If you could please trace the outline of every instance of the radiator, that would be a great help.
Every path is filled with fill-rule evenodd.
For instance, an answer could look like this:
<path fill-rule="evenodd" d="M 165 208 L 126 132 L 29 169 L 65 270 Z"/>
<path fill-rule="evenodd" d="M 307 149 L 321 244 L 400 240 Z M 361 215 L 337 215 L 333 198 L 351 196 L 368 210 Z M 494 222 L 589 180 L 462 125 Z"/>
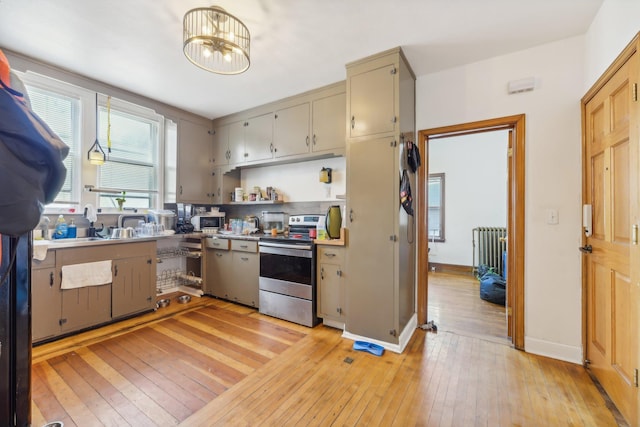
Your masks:
<path fill-rule="evenodd" d="M 506 266 L 503 265 L 503 261 L 502 252 L 507 250 L 506 237 L 506 228 L 502 227 L 477 227 L 472 230 L 473 250 L 473 269 L 477 272 L 479 265 L 486 265 L 493 268 L 496 273 L 501 274 Z"/>

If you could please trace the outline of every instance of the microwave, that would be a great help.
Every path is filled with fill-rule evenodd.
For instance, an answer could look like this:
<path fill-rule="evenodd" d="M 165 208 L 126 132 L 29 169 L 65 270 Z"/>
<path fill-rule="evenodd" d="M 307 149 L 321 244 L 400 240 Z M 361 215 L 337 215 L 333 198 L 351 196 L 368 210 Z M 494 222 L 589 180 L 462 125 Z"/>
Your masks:
<path fill-rule="evenodd" d="M 194 231 L 202 231 L 214 229 L 216 230 L 224 228 L 225 218 L 225 212 L 210 212 L 203 215 L 198 215 L 191 217 L 191 223 L 194 227 Z"/>

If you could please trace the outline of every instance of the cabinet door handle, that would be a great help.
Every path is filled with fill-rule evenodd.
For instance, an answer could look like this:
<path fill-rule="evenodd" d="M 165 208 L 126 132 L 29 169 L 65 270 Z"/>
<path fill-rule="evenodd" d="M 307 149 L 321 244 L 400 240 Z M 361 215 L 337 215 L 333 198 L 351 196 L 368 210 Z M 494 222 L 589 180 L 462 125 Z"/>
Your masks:
<path fill-rule="evenodd" d="M 325 252 L 325 256 L 329 257 L 333 257 L 337 255 L 335 253 L 331 253 Z"/>
<path fill-rule="evenodd" d="M 310 143 L 310 139 L 308 135 L 306 138 L 306 146 L 309 147 Z"/>
<path fill-rule="evenodd" d="M 241 257 L 241 260 L 246 262 L 247 261 L 250 259 L 247 257 Z"/>
<path fill-rule="evenodd" d="M 54 282 L 54 273 L 52 272 L 50 272 L 50 277 L 49 275 L 50 283 L 50 287 L 52 287 Z"/>
<path fill-rule="evenodd" d="M 270 152 L 273 153 L 274 151 L 274 147 L 272 143 L 270 145 Z"/>
<path fill-rule="evenodd" d="M 349 216 L 349 218 L 350 222 L 354 222 L 353 215 L 353 209 L 350 209 Z"/>
<path fill-rule="evenodd" d="M 312 140 L 313 145 L 316 145 L 317 143 L 317 137 L 314 133 Z"/>
<path fill-rule="evenodd" d="M 337 276 L 341 277 L 342 276 L 342 272 L 341 270 L 337 270 L 336 272 Z"/>
<path fill-rule="evenodd" d="M 217 258 L 218 257 L 222 257 L 223 255 L 219 253 L 216 253 Z"/>
<path fill-rule="evenodd" d="M 180 195 L 184 194 L 183 193 L 183 187 L 184 186 L 180 185 L 179 192 Z"/>
<path fill-rule="evenodd" d="M 355 116 L 352 116 L 351 119 L 351 128 L 354 129 L 355 127 Z"/>
<path fill-rule="evenodd" d="M 114 275 L 117 276 L 118 274 L 118 268 L 116 264 L 114 267 Z"/>
<path fill-rule="evenodd" d="M 324 280 L 324 267 L 321 267 L 321 280 Z"/>

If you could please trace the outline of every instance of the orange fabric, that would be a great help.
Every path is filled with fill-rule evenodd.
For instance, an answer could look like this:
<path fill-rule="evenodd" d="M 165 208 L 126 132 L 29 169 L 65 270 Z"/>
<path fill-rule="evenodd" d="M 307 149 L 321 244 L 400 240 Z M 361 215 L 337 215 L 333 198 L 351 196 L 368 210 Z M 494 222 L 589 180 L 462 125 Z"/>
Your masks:
<path fill-rule="evenodd" d="M 8 60 L 0 48 L 0 78 L 4 83 L 5 85 L 10 87 L 10 66 Z"/>

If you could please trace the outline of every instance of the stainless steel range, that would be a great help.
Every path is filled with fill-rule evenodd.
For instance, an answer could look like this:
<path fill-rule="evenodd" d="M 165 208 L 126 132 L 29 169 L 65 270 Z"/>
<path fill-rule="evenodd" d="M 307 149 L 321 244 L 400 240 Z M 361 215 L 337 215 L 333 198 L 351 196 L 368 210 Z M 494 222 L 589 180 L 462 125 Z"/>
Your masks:
<path fill-rule="evenodd" d="M 324 223 L 324 215 L 294 215 L 289 218 L 289 236 L 261 237 L 259 243 L 260 265 L 259 290 L 259 312 L 268 315 L 310 327 L 315 326 L 318 322 L 316 311 L 316 250 L 313 239 L 309 237 L 309 230 L 315 230 L 318 223 Z"/>

